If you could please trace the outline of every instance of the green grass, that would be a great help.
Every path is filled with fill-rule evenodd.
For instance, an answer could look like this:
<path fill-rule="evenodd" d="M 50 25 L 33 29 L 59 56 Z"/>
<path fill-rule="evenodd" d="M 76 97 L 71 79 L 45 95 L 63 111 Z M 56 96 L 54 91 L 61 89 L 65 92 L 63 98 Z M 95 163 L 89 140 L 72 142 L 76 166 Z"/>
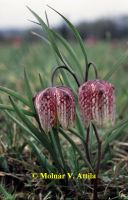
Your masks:
<path fill-rule="evenodd" d="M 49 79 L 47 77 L 51 76 L 53 68 L 57 66 L 55 58 L 52 51 L 50 47 L 42 42 L 39 44 L 22 44 L 20 47 L 16 48 L 10 45 L 3 45 L 0 49 L 0 82 L 2 86 L 5 86 L 15 90 L 20 91 L 23 95 L 24 91 L 23 73 L 24 67 L 29 73 L 29 77 L 32 87 L 37 90 L 41 90 L 40 85 L 38 78 L 38 74 L 40 73 L 44 83 L 45 83 L 45 86 L 49 86 L 51 84 Z M 104 78 L 109 71 L 115 66 L 116 71 L 115 71 L 108 81 L 112 82 L 116 86 L 117 102 L 117 109 L 121 110 L 122 106 L 126 103 L 127 95 L 127 86 L 128 82 L 127 75 L 127 70 L 128 56 L 124 56 L 127 54 L 125 47 L 125 44 L 121 43 L 117 43 L 116 46 L 112 48 L 112 43 L 99 42 L 92 46 L 86 45 L 87 50 L 88 54 L 89 60 L 93 61 L 97 66 L 98 71 L 100 76 L 100 78 Z M 84 59 L 78 46 L 78 44 L 74 43 L 72 45 L 79 59 L 80 64 L 84 73 Z M 59 46 L 61 50 L 67 58 L 68 60 L 72 61 L 68 52 L 60 44 Z M 91 74 L 90 77 L 92 79 L 95 77 Z M 80 74 L 78 71 L 79 76 L 80 78 Z M 72 83 L 74 81 L 71 79 Z M 76 71 L 76 66 L 75 69 Z"/>

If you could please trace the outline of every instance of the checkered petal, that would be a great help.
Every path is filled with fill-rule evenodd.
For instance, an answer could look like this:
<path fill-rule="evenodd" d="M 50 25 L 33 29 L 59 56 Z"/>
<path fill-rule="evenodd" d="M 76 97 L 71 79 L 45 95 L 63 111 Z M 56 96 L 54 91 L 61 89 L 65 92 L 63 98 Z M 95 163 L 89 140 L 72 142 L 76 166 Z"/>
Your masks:
<path fill-rule="evenodd" d="M 42 91 L 37 94 L 34 98 L 34 103 L 36 111 L 38 115 L 41 126 L 45 132 L 49 132 L 50 129 L 55 125 L 57 120 L 56 103 L 56 88 L 54 87 L 49 87 Z"/>
<path fill-rule="evenodd" d="M 75 118 L 75 107 L 74 98 L 72 92 L 68 87 L 61 86 L 59 87 L 50 87 L 38 93 L 34 98 L 34 104 L 36 111 L 38 115 L 41 126 L 45 132 L 49 132 L 49 130 L 57 124 L 57 120 L 61 126 L 66 129 L 73 125 Z"/>
<path fill-rule="evenodd" d="M 67 87 L 61 86 L 62 87 L 57 87 L 56 90 L 56 94 L 57 108 L 57 112 L 58 120 L 61 125 L 64 129 L 66 129 L 72 126 L 73 126 L 75 118 L 75 107 L 74 98 L 71 90 Z"/>
<path fill-rule="evenodd" d="M 90 80 L 80 86 L 79 91 L 78 97 L 80 110 L 82 120 L 83 120 L 85 127 L 88 127 L 90 123 L 91 122 L 100 127 L 104 126 L 108 126 L 110 124 L 114 124 L 115 118 L 115 94 L 114 87 L 109 83 L 105 81 L 101 80 Z"/>

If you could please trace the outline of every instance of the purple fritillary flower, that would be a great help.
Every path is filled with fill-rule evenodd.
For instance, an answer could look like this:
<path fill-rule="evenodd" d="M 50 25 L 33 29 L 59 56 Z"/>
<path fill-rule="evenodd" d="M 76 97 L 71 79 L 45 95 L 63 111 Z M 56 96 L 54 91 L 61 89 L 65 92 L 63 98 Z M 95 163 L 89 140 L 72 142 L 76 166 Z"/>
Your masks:
<path fill-rule="evenodd" d="M 50 129 L 55 125 L 57 120 L 56 103 L 56 88 L 52 87 L 54 88 L 50 87 L 52 88 L 48 88 L 36 94 L 36 96 L 34 98 L 34 104 L 36 111 L 38 115 L 41 126 L 45 132 L 49 132 Z"/>
<path fill-rule="evenodd" d="M 41 126 L 45 132 L 50 132 L 48 131 L 58 123 L 56 122 L 59 122 L 63 128 L 67 129 L 68 128 L 72 125 L 75 119 L 75 107 L 74 98 L 71 90 L 67 87 L 66 87 L 60 86 L 62 87 L 50 87 L 38 93 L 34 98 L 34 104 L 36 111 L 38 115 Z"/>
<path fill-rule="evenodd" d="M 78 97 L 80 110 L 82 121 L 83 119 L 84 126 L 87 128 L 89 125 L 91 121 L 93 123 L 97 126 L 101 127 L 105 127 L 111 124 L 113 125 L 115 121 L 115 91 L 113 86 L 109 83 L 105 81 L 101 80 L 90 80 L 81 85 L 79 89 L 79 93 Z"/>
<path fill-rule="evenodd" d="M 61 86 L 56 88 L 56 94 L 57 110 L 57 114 L 58 120 L 61 125 L 64 129 L 66 129 L 73 126 L 75 119 L 75 104 L 73 95 L 71 89 L 67 87 Z"/>

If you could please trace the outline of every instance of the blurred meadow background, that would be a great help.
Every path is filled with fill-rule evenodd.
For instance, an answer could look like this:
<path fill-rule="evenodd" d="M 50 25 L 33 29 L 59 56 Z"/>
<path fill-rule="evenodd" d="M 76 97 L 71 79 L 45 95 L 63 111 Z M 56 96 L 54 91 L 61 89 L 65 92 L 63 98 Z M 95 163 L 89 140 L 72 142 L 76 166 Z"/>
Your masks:
<path fill-rule="evenodd" d="M 89 61 L 93 61 L 96 65 L 100 78 L 107 80 L 115 86 L 116 92 L 116 124 L 118 127 L 118 132 L 109 132 L 110 139 L 108 140 L 107 147 L 107 152 L 102 164 L 102 178 L 105 196 L 111 196 L 111 199 L 128 199 L 128 181 L 127 177 L 128 167 L 128 158 L 127 154 L 128 150 L 128 64 L 128 3 L 126 0 L 118 1 L 103 1 L 97 0 L 87 2 L 83 0 L 77 1 L 55 1 L 51 3 L 50 1 L 24 1 L 18 1 L 12 0 L 11 2 L 5 1 L 0 1 L 0 86 L 6 87 L 19 93 L 24 96 L 26 95 L 24 80 L 24 68 L 26 69 L 31 87 L 33 91 L 33 95 L 42 89 L 39 78 L 41 75 L 43 82 L 43 88 L 51 86 L 51 77 L 53 69 L 58 65 L 57 56 L 49 43 L 47 32 L 39 27 L 37 20 L 25 6 L 27 5 L 40 15 L 46 23 L 45 10 L 47 10 L 48 17 L 51 30 L 55 31 L 63 37 L 64 43 L 59 37 L 55 37 L 55 43 L 65 59 L 70 65 L 77 75 L 82 83 L 85 70 L 84 58 L 79 43 L 74 36 L 73 33 L 65 21 L 53 11 L 46 7 L 46 3 L 53 7 L 71 21 L 81 35 Z M 0 171 L 6 172 L 21 173 L 31 172 L 36 169 L 36 164 L 32 169 L 32 163 L 36 163 L 36 153 L 28 147 L 28 142 L 22 136 L 23 130 L 7 116 L 1 105 L 0 116 Z M 10 177 L 5 181 L 4 177 L 1 173 L 1 184 L 0 191 L 3 196 L 10 195 L 15 192 L 15 196 L 10 196 L 10 199 L 29 199 L 28 197 L 31 193 L 33 199 L 42 199 L 47 195 L 52 186 L 48 185 L 45 194 L 42 198 L 37 195 L 41 192 L 40 185 L 36 187 L 37 191 L 33 192 L 34 183 L 30 181 L 24 186 L 23 180 L 17 177 L 11 182 Z M 1 104 L 11 105 L 8 96 L 4 92 L 0 91 Z M 78 62 L 75 61 L 65 46 L 66 42 L 70 44 L 76 56 Z M 77 93 L 76 84 L 70 75 L 66 73 L 70 83 Z M 89 78 L 94 80 L 93 70 L 90 70 Z M 60 198 L 60 193 L 62 196 L 66 193 L 61 193 L 58 188 L 59 194 L 55 199 Z M 105 134 L 108 130 L 104 130 L 103 139 L 106 139 Z M 51 192 L 47 197 L 53 199 Z M 60 84 L 59 77 L 55 83 Z M 113 179 L 117 188 L 115 189 L 113 185 Z M 8 183 L 11 183 L 11 189 L 8 187 Z M 65 83 L 63 76 L 59 76 Z M 24 188 L 21 193 L 19 187 Z M 68 159 L 71 156 L 65 153 Z M 107 189 L 105 188 L 109 188 L 109 192 L 105 193 Z M 79 147 L 79 143 L 76 139 L 76 143 Z M 73 200 L 73 194 L 69 195 Z M 78 188 L 78 199 L 80 192 Z M 74 151 L 69 148 L 71 152 Z M 117 175 L 119 179 L 116 180 Z"/>

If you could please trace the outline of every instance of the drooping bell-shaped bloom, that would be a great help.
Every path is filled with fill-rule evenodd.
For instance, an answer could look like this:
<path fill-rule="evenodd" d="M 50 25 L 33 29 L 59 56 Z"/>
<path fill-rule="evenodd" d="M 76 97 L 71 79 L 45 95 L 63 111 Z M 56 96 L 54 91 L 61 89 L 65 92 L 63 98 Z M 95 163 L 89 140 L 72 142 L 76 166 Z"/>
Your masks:
<path fill-rule="evenodd" d="M 52 127 L 56 124 L 57 119 L 56 102 L 56 88 L 52 87 L 54 88 L 48 88 L 36 94 L 36 96 L 34 98 L 34 104 L 36 111 L 38 115 L 41 126 L 45 132 L 48 132 L 51 128 Z"/>
<path fill-rule="evenodd" d="M 78 97 L 80 110 L 82 121 L 83 119 L 84 126 L 87 128 L 89 126 L 90 122 L 94 123 L 96 126 L 103 127 L 107 126 L 110 124 L 114 124 L 115 118 L 115 94 L 114 87 L 109 83 L 105 81 L 101 80 L 90 80 L 81 85 L 79 89 L 79 93 Z"/>
<path fill-rule="evenodd" d="M 62 127 L 66 129 L 72 125 L 75 119 L 75 107 L 74 98 L 71 90 L 67 87 L 59 86 L 61 87 L 50 87 L 38 93 L 34 98 L 34 104 L 36 111 L 38 115 L 41 126 L 45 132 L 47 132 L 59 122 L 60 123 Z"/>
<path fill-rule="evenodd" d="M 57 114 L 58 120 L 64 129 L 68 129 L 66 128 L 73 126 L 73 124 L 75 120 L 75 104 L 73 95 L 71 89 L 67 87 L 61 86 L 62 87 L 57 87 L 56 90 L 56 96 L 57 110 Z"/>

